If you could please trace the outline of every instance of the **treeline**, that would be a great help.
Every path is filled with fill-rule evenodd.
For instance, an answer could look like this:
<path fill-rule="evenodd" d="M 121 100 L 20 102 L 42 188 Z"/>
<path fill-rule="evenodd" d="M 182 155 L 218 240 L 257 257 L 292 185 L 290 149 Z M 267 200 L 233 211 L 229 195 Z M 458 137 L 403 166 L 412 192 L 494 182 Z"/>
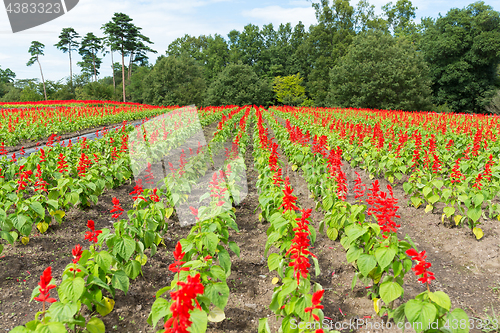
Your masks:
<path fill-rule="evenodd" d="M 231 30 L 225 39 L 222 35 L 183 36 L 173 41 L 152 66 L 147 61 L 146 53 L 152 51 L 143 41 L 153 44 L 135 28 L 129 36 L 133 42 L 114 44 L 112 30 L 103 28 L 108 40 L 109 51 L 117 51 L 123 62 L 114 65 L 113 77 L 90 81 L 84 73 L 71 82 L 47 92 L 49 98 L 58 98 L 62 94 L 73 94 L 73 98 L 116 99 L 153 104 L 192 104 L 201 105 L 252 104 L 263 105 L 278 104 L 339 107 L 362 107 L 383 109 L 430 110 L 442 112 L 500 113 L 500 13 L 483 2 L 475 2 L 462 9 L 454 8 L 438 18 L 424 18 L 419 25 L 415 23 L 415 8 L 409 0 L 399 0 L 382 7 L 383 15 L 375 15 L 375 7 L 365 0 L 353 5 L 347 0 L 323 0 L 313 4 L 316 13 L 317 23 L 307 28 L 300 22 L 296 25 L 282 24 L 277 28 L 270 24 L 261 27 L 249 23 L 242 31 Z M 7 89 L 0 87 L 1 98 L 26 98 L 27 92 L 32 92 L 43 98 L 39 83 L 16 81 Z M 139 62 L 133 57 L 140 53 Z M 64 89 L 69 83 L 73 89 Z M 134 54 L 134 47 L 141 51 Z M 129 56 L 128 64 L 123 60 Z"/>

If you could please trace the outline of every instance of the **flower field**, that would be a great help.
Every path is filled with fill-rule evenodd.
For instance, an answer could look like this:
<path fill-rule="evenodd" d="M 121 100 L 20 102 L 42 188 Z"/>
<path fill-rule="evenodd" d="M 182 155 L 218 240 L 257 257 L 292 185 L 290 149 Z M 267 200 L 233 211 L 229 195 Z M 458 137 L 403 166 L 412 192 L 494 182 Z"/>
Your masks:
<path fill-rule="evenodd" d="M 373 325 L 385 325 L 387 330 L 405 326 L 410 332 L 493 332 L 499 330 L 500 294 L 500 208 L 498 194 L 500 183 L 500 118 L 453 114 L 413 113 L 383 110 L 237 106 L 197 108 L 164 107 L 96 101 L 59 101 L 50 103 L 0 105 L 0 225 L 1 229 L 0 260 L 0 328 L 14 332 L 363 332 L 374 331 Z M 56 136 L 108 125 L 97 132 L 94 140 L 79 138 L 66 142 Z M 19 145 L 39 147 L 36 153 L 24 157 Z M 136 128 L 128 122 L 142 120 Z"/>

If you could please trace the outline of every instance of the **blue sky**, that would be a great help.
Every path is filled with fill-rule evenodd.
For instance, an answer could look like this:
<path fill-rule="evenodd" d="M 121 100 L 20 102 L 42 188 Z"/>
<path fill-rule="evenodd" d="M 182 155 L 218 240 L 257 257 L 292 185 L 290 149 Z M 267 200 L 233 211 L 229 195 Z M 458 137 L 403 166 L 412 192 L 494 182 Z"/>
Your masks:
<path fill-rule="evenodd" d="M 53 45 L 58 42 L 58 35 L 64 27 L 72 27 L 81 35 L 92 32 L 102 37 L 100 26 L 109 21 L 115 12 L 123 12 L 130 16 L 136 25 L 143 28 L 142 32 L 156 44 L 151 47 L 163 55 L 170 42 L 176 38 L 188 34 L 195 36 L 213 34 L 217 33 L 227 37 L 228 32 L 233 29 L 242 30 L 244 26 L 250 23 L 262 26 L 272 22 L 276 29 L 280 23 L 290 22 L 293 26 L 301 21 L 308 27 L 316 22 L 311 2 L 306 0 L 276 1 L 255 0 L 251 1 L 234 0 L 80 0 L 79 4 L 65 15 L 45 24 L 16 34 L 12 33 L 5 10 L 0 9 L 0 65 L 2 69 L 9 68 L 17 74 L 17 78 L 40 78 L 39 68 L 35 65 L 27 68 L 26 63 L 29 59 L 28 51 L 31 41 L 37 40 L 45 44 L 45 55 L 41 60 L 45 78 L 56 81 L 69 75 L 69 60 L 67 55 L 56 49 Z M 454 7 L 463 8 L 474 1 L 414 0 L 413 5 L 418 7 L 416 14 L 418 23 L 421 17 L 438 17 L 440 12 L 444 16 L 449 9 Z M 100 77 L 111 75 L 111 62 L 108 54 L 103 60 Z M 375 5 L 377 13 L 381 14 L 381 7 L 390 0 L 369 0 L 370 4 Z M 79 55 L 74 54 L 72 70 L 76 73 L 80 72 L 75 63 L 80 60 Z M 484 1 L 496 10 L 500 10 L 498 1 Z M 153 64 L 157 56 L 152 54 L 150 60 Z M 351 4 L 354 5 L 359 1 L 351 0 Z M 119 55 L 115 52 L 115 62 Z"/>

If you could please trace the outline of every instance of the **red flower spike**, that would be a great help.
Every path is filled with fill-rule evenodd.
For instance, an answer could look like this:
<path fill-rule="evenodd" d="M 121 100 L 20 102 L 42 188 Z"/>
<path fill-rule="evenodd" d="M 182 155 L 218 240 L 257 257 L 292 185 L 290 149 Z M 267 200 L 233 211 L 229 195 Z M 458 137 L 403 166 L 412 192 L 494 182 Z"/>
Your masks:
<path fill-rule="evenodd" d="M 87 227 L 92 230 L 91 231 L 87 231 L 85 235 L 85 240 L 89 240 L 89 242 L 92 242 L 97 243 L 98 239 L 97 240 L 98 235 L 102 233 L 102 231 L 100 230 L 95 231 L 94 221 L 92 220 L 88 220 Z"/>
<path fill-rule="evenodd" d="M 44 270 L 44 271 L 40 277 L 40 281 L 38 284 L 39 286 L 40 296 L 33 298 L 38 301 L 43 302 L 53 303 L 57 301 L 57 300 L 53 298 L 49 298 L 50 294 L 49 291 L 54 288 L 56 288 L 56 286 L 54 285 L 50 285 L 50 281 L 52 280 L 51 269 L 51 265 Z"/>
<path fill-rule="evenodd" d="M 124 209 L 122 208 L 121 208 L 119 200 L 115 197 L 113 197 L 112 200 L 113 204 L 113 208 L 110 212 L 110 213 L 116 213 L 114 214 L 112 216 L 112 218 L 119 218 L 119 216 L 123 214 Z M 115 212 L 120 212 L 118 213 Z"/>
<path fill-rule="evenodd" d="M 188 333 L 188 330 L 192 323 L 190 320 L 190 312 L 195 308 L 195 304 L 198 309 L 202 309 L 196 299 L 197 295 L 200 295 L 204 293 L 204 287 L 200 280 L 200 274 L 198 273 L 195 277 L 189 276 L 187 278 L 187 282 L 179 281 L 178 283 L 179 289 L 170 293 L 173 302 L 170 308 L 172 316 L 164 323 L 165 333 Z"/>

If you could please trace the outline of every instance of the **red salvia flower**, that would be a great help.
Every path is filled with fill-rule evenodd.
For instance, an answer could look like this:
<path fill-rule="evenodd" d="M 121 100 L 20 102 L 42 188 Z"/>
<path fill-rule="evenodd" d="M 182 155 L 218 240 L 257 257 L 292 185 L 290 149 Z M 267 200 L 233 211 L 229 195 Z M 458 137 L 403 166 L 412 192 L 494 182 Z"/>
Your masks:
<path fill-rule="evenodd" d="M 7 155 L 8 153 L 9 152 L 5 149 L 5 145 L 4 142 L 1 142 L 0 147 L 0 156 L 3 155 Z"/>
<path fill-rule="evenodd" d="M 80 157 L 78 166 L 77 168 L 78 174 L 80 177 L 84 177 L 87 170 L 90 166 L 92 163 L 91 161 L 85 153 L 82 153 Z"/>
<path fill-rule="evenodd" d="M 81 258 L 82 254 L 82 248 L 80 244 L 78 244 L 72 249 L 72 253 L 73 257 L 72 261 L 74 265 L 78 264 L 78 262 Z M 74 267 L 69 269 L 70 272 L 74 272 L 75 271 Z M 81 270 L 80 269 L 76 269 L 76 272 L 81 272 Z"/>
<path fill-rule="evenodd" d="M 471 186 L 474 188 L 475 188 L 479 190 L 481 190 L 482 185 L 483 186 L 481 182 L 483 178 L 483 174 L 481 173 L 480 172 L 476 178 L 475 183 Z"/>
<path fill-rule="evenodd" d="M 183 269 L 182 265 L 186 262 L 185 261 L 181 261 L 186 253 L 182 251 L 182 246 L 180 242 L 178 242 L 173 253 L 174 257 L 177 260 L 169 266 L 169 270 L 175 273 L 177 272 L 184 271 L 189 271 L 189 267 L 184 267 Z"/>
<path fill-rule="evenodd" d="M 459 164 L 461 159 L 459 157 L 455 162 L 455 164 L 452 171 L 452 173 L 450 176 L 452 185 L 454 183 L 461 183 L 465 177 L 461 172 L 460 170 L 460 166 Z"/>
<path fill-rule="evenodd" d="M 362 183 L 360 175 L 356 172 L 354 173 L 358 176 L 357 177 L 355 181 L 355 185 L 353 189 L 355 193 L 355 199 L 358 199 L 363 197 L 365 193 L 366 189 L 366 185 Z"/>
<path fill-rule="evenodd" d="M 196 299 L 197 295 L 200 295 L 204 293 L 204 287 L 200 280 L 200 274 L 198 273 L 195 277 L 189 276 L 187 278 L 187 282 L 180 281 L 177 283 L 179 289 L 170 293 L 173 302 L 170 309 L 172 317 L 167 320 L 164 325 L 165 330 L 164 333 L 188 333 L 192 323 L 190 320 L 190 312 L 195 308 L 193 300 L 197 308 L 201 310 L 201 308 Z"/>
<path fill-rule="evenodd" d="M 17 181 L 18 185 L 18 188 L 17 193 L 19 193 L 19 191 L 26 189 L 24 188 L 28 185 L 26 181 L 27 180 L 29 180 L 29 177 L 34 173 L 30 170 L 25 171 L 21 171 L 24 169 L 25 165 L 23 165 L 19 167 L 19 180 Z"/>
<path fill-rule="evenodd" d="M 133 196 L 133 200 L 141 199 L 145 201 L 148 201 L 141 195 L 143 192 L 142 181 L 141 179 L 137 179 L 136 182 L 136 186 L 134 187 L 134 191 L 130 192 L 130 195 L 135 194 L 137 195 L 135 196 Z"/>
<path fill-rule="evenodd" d="M 59 158 L 58 164 L 57 168 L 60 173 L 67 172 L 68 172 L 68 166 L 66 160 L 65 162 L 65 158 L 64 154 L 60 153 L 58 158 Z"/>
<path fill-rule="evenodd" d="M 158 195 L 156 194 L 158 189 L 154 187 L 153 192 L 150 196 L 150 199 L 154 202 L 159 202 L 160 200 Z"/>
<path fill-rule="evenodd" d="M 94 222 L 93 220 L 88 220 L 87 227 L 92 231 L 87 231 L 85 235 L 85 239 L 90 241 L 91 242 L 97 243 L 98 239 L 97 239 L 99 234 L 103 233 L 102 232 L 101 230 L 97 230 L 96 232 Z"/>
<path fill-rule="evenodd" d="M 296 218 L 297 223 L 297 227 L 294 228 L 295 234 L 294 238 L 292 240 L 291 248 L 287 251 L 286 255 L 291 254 L 289 266 L 294 268 L 294 275 L 296 276 L 298 286 L 300 283 L 300 276 L 307 279 L 308 270 L 310 266 L 308 255 L 315 257 L 317 257 L 308 250 L 309 244 L 309 237 L 310 235 L 308 226 L 309 222 L 306 220 L 311 216 L 312 209 L 302 210 L 302 214 L 301 218 Z"/>
<path fill-rule="evenodd" d="M 112 216 L 112 218 L 116 218 L 117 219 L 122 215 L 124 210 L 120 205 L 120 200 L 115 197 L 112 198 L 113 207 L 110 213 L 114 213 Z"/>
<path fill-rule="evenodd" d="M 285 179 L 285 189 L 283 190 L 284 196 L 282 205 L 278 208 L 278 209 L 282 207 L 284 208 L 284 212 L 291 210 L 293 210 L 298 209 L 298 208 L 295 203 L 297 199 L 298 198 L 292 195 L 293 191 L 293 190 L 290 185 L 288 175 Z"/>
<path fill-rule="evenodd" d="M 34 175 L 38 178 L 36 182 L 35 183 L 35 191 L 43 191 L 47 192 L 47 190 L 46 186 L 48 183 L 44 181 L 42 177 L 42 173 L 40 164 L 37 164 L 37 173 Z"/>
<path fill-rule="evenodd" d="M 313 306 L 309 307 L 306 307 L 304 310 L 305 313 L 309 313 L 310 312 L 315 320 L 318 321 L 319 321 L 320 318 L 316 315 L 311 312 L 315 309 L 322 309 L 325 307 L 319 303 L 321 303 L 321 298 L 323 297 L 324 291 L 325 290 L 319 290 L 314 293 L 312 297 L 312 302 Z"/>
<path fill-rule="evenodd" d="M 144 179 L 145 179 L 146 184 L 154 184 L 154 178 L 153 173 L 151 169 L 152 166 L 150 162 L 149 161 L 146 170 L 146 174 Z"/>
<path fill-rule="evenodd" d="M 422 283 L 430 284 L 432 280 L 435 280 L 434 274 L 427 269 L 431 267 L 431 263 L 426 262 L 425 260 L 427 256 L 425 254 L 425 250 L 419 253 L 414 249 L 410 249 L 406 251 L 407 255 L 411 257 L 412 260 L 418 261 L 418 264 L 414 267 L 412 269 L 417 276 L 422 276 L 417 280 Z"/>
<path fill-rule="evenodd" d="M 191 206 L 188 208 L 192 211 L 191 212 L 195 217 L 197 221 L 199 220 L 198 215 L 198 209 L 195 208 Z"/>
<path fill-rule="evenodd" d="M 50 284 L 50 283 L 52 279 L 51 270 L 51 265 L 44 270 L 44 271 L 40 277 L 40 282 L 38 283 L 39 287 L 40 295 L 34 298 L 36 300 L 44 303 L 44 309 L 45 307 L 45 302 L 49 303 L 53 303 L 57 301 L 56 299 L 48 297 L 50 296 L 50 295 L 49 291 L 54 288 L 56 288 L 56 285 L 54 285 Z"/>
<path fill-rule="evenodd" d="M 40 159 L 39 163 L 46 162 L 46 158 L 44 149 L 40 149 Z"/>
<path fill-rule="evenodd" d="M 282 170 L 280 167 L 275 173 L 273 176 L 273 185 L 275 185 L 280 186 L 283 181 L 282 177 L 281 179 L 282 174 Z"/>
<path fill-rule="evenodd" d="M 116 161 L 119 156 L 118 156 L 117 152 L 117 148 L 115 147 L 113 147 L 113 149 L 111 153 L 111 159 L 112 157 L 113 161 Z"/>

